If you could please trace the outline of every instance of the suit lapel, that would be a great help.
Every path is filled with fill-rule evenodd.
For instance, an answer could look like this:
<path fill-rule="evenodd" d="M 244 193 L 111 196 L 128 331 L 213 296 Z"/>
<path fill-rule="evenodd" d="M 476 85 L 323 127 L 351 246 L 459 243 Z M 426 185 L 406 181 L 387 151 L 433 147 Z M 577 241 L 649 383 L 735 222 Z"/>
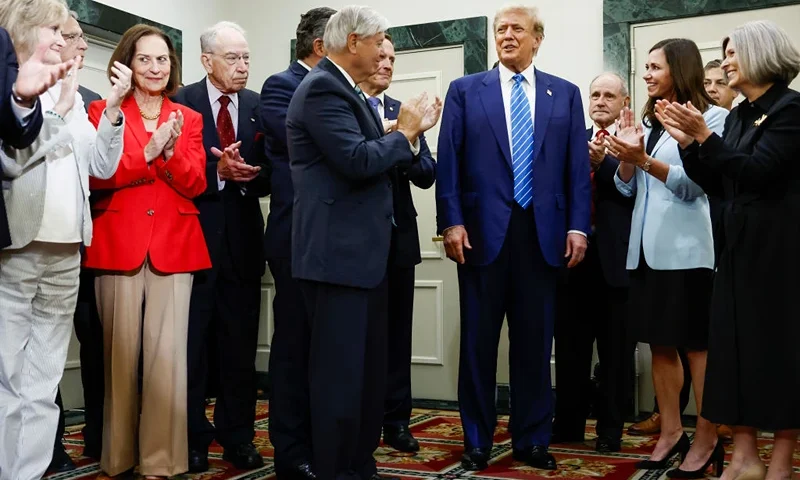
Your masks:
<path fill-rule="evenodd" d="M 240 149 L 243 157 L 247 160 L 255 135 L 254 129 L 256 120 L 254 111 L 255 107 L 246 100 L 244 95 L 238 94 L 238 123 L 237 140 L 242 142 Z"/>
<path fill-rule="evenodd" d="M 365 114 L 372 119 L 378 133 L 378 137 L 383 136 L 383 130 L 382 123 L 375 112 L 375 111 L 367 102 L 364 96 L 358 94 L 336 65 L 326 57 L 319 62 L 316 67 L 326 71 L 334 76 L 350 93 L 356 101 L 357 108 L 358 108 Z"/>
<path fill-rule="evenodd" d="M 206 79 L 204 79 L 194 85 L 187 87 L 192 89 L 188 92 L 187 99 L 190 104 L 189 107 L 201 114 L 203 118 L 203 137 L 207 152 L 210 153 L 210 146 L 220 147 L 219 138 L 216 130 L 216 126 L 211 105 L 209 101 L 208 90 L 206 83 Z"/>
<path fill-rule="evenodd" d="M 400 102 L 392 98 L 387 95 L 384 95 L 384 99 L 385 103 L 384 108 L 384 115 L 387 119 L 392 120 L 396 120 L 399 112 Z"/>
<path fill-rule="evenodd" d="M 145 147 L 149 141 L 148 134 L 145 129 L 138 104 L 132 94 L 123 101 L 121 108 L 125 115 L 126 130 L 131 132 L 141 148 Z M 162 122 L 159 119 L 159 124 Z"/>
<path fill-rule="evenodd" d="M 671 137 L 666 131 L 662 130 L 662 133 L 658 141 L 654 147 L 650 155 L 650 156 L 655 157 L 656 152 L 667 142 L 667 140 L 671 138 Z M 645 145 L 647 141 L 647 139 L 646 138 L 645 141 Z M 652 131 L 651 129 L 651 133 L 652 135 Z"/>
<path fill-rule="evenodd" d="M 483 87 L 480 91 L 480 98 L 487 116 L 488 122 L 494 134 L 509 167 L 512 168 L 512 161 L 506 122 L 506 118 L 500 83 L 499 70 L 493 69 L 485 74 L 483 82 Z"/>
<path fill-rule="evenodd" d="M 543 141 L 546 137 L 546 133 L 553 108 L 553 99 L 550 78 L 544 73 L 535 69 L 536 97 L 534 124 L 534 147 L 533 162 L 535 163 L 541 150 Z"/>

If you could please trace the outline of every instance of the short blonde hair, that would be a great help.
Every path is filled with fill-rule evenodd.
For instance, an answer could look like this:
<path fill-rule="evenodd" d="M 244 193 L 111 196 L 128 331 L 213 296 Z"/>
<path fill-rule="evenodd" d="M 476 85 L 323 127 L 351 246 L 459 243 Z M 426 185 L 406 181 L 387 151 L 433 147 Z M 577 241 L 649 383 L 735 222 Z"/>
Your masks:
<path fill-rule="evenodd" d="M 751 83 L 757 85 L 763 85 L 775 82 L 791 83 L 800 71 L 800 53 L 784 30 L 776 24 L 770 21 L 759 20 L 746 23 L 734 29 L 730 36 L 723 40 L 722 50 L 724 55 L 729 41 L 733 40 L 741 73 Z"/>
<path fill-rule="evenodd" d="M 64 0 L 0 0 L 0 26 L 6 29 L 9 33 L 20 61 L 24 61 L 33 54 L 39 41 L 39 28 L 53 24 L 63 25 L 69 17 L 69 10 Z"/>
<path fill-rule="evenodd" d="M 533 27 L 533 33 L 539 37 L 544 39 L 544 23 L 539 14 L 538 8 L 530 6 L 520 5 L 506 5 L 496 12 L 493 22 L 493 29 L 496 34 L 497 24 L 502 16 L 508 13 L 521 13 L 530 19 Z"/>

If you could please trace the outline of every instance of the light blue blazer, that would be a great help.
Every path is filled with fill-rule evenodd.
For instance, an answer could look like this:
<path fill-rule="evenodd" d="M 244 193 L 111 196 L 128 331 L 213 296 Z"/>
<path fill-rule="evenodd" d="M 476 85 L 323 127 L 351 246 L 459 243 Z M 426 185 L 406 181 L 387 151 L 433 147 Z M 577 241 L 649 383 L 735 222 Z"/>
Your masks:
<path fill-rule="evenodd" d="M 618 190 L 627 197 L 635 196 L 626 268 L 632 271 L 638 267 L 641 249 L 649 267 L 655 270 L 679 270 L 701 268 L 713 269 L 714 255 L 712 228 L 708 199 L 701 187 L 689 178 L 684 170 L 677 141 L 664 132 L 651 153 L 651 157 L 669 165 L 669 171 L 665 184 L 637 167 L 634 176 L 628 183 L 623 182 L 617 173 L 614 178 Z M 728 111 L 712 105 L 703 115 L 710 130 L 722 136 Z M 653 129 L 645 127 L 645 145 Z"/>

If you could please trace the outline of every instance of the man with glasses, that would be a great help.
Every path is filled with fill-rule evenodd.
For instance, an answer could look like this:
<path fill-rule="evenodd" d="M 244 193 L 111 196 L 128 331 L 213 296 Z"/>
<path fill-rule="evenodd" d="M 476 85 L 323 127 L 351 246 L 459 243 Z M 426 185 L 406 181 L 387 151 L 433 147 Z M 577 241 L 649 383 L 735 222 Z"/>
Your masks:
<path fill-rule="evenodd" d="M 256 400 L 255 363 L 261 295 L 260 279 L 266 270 L 262 239 L 264 225 L 258 198 L 269 194 L 269 179 L 264 158 L 258 93 L 245 89 L 249 73 L 250 51 L 243 29 L 232 22 L 219 22 L 201 35 L 201 59 L 208 77 L 180 90 L 173 100 L 202 114 L 204 121 L 203 139 L 207 154 L 207 191 L 195 199 L 213 268 L 195 276 L 190 307 L 188 342 L 188 419 L 189 472 L 208 471 L 208 447 L 215 438 L 224 448 L 223 458 L 239 469 L 248 470 L 261 467 L 264 461 L 253 444 Z M 205 401 L 209 374 L 219 385 L 213 425 L 205 417 Z M 215 352 L 216 361 L 209 365 L 209 352 Z"/>

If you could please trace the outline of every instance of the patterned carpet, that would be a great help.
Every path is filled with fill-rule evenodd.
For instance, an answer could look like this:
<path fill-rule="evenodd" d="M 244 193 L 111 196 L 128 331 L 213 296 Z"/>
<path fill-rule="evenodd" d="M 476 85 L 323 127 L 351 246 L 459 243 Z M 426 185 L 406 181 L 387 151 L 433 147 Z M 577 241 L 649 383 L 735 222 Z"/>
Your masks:
<path fill-rule="evenodd" d="M 511 447 L 506 418 L 500 421 L 496 433 L 490 468 L 476 475 L 463 471 L 459 465 L 462 452 L 462 431 L 457 411 L 415 410 L 411 422 L 412 431 L 420 441 L 421 449 L 416 455 L 400 453 L 382 445 L 375 453 L 380 473 L 405 479 L 452 479 L 467 478 L 504 480 L 517 479 L 659 480 L 665 477 L 663 471 L 637 471 L 634 467 L 635 462 L 648 456 L 658 438 L 625 436 L 623 440 L 623 450 L 615 454 L 597 454 L 593 449 L 595 435 L 593 421 L 587 427 L 585 444 L 553 445 L 551 450 L 558 462 L 558 471 L 535 470 L 511 459 Z M 175 478 L 199 480 L 250 480 L 275 478 L 272 462 L 273 450 L 268 437 L 268 404 L 260 401 L 257 408 L 256 435 L 255 443 L 266 460 L 265 466 L 257 471 L 246 472 L 238 471 L 221 459 L 222 449 L 215 444 L 211 446 L 210 457 L 211 470 L 204 474 L 179 476 Z M 79 467 L 76 471 L 45 477 L 51 480 L 94 479 L 99 472 L 98 463 L 82 457 L 83 443 L 79 425 L 67 429 L 64 445 Z M 772 451 L 772 440 L 766 436 L 759 441 L 762 458 L 768 462 Z M 795 471 L 800 473 L 800 448 L 795 455 Z M 728 455 L 732 451 L 728 445 Z"/>

